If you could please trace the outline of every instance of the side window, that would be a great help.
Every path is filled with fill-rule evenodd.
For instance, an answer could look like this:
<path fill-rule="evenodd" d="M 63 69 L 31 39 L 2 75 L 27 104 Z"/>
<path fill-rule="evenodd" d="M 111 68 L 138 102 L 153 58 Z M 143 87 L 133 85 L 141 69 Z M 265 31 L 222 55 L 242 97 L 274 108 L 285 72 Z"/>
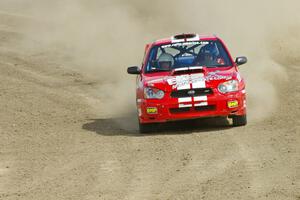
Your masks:
<path fill-rule="evenodd" d="M 225 49 L 221 43 L 219 42 L 216 43 L 219 50 L 219 56 L 224 59 L 226 65 L 232 65 L 232 64 L 226 51 L 225 50 Z"/>
<path fill-rule="evenodd" d="M 158 48 L 156 57 L 155 61 L 156 60 L 161 56 L 162 52 L 163 51 L 159 48 Z"/>
<path fill-rule="evenodd" d="M 152 63 L 153 60 L 156 60 L 158 47 L 153 47 L 150 51 L 150 52 L 147 65 L 146 68 L 146 72 L 151 71 Z"/>

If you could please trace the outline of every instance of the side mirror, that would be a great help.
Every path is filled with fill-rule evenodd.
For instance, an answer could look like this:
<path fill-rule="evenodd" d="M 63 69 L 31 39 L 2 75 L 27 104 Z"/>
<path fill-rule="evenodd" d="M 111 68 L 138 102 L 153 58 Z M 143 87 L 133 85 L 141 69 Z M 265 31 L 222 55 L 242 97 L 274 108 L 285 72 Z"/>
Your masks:
<path fill-rule="evenodd" d="M 131 67 L 129 67 L 127 68 L 127 72 L 128 74 L 132 74 L 137 75 L 141 73 L 141 69 L 139 67 L 135 66 Z"/>
<path fill-rule="evenodd" d="M 248 59 L 247 61 L 247 57 L 241 56 L 243 57 L 237 57 L 235 62 L 239 67 L 239 65 L 243 65 L 243 64 L 247 63 Z"/>

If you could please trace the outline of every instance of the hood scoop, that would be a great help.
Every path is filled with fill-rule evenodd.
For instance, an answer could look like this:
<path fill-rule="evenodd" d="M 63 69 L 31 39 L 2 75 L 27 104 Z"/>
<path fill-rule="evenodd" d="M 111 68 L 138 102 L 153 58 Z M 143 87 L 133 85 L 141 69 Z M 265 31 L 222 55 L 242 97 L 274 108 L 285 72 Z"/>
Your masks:
<path fill-rule="evenodd" d="M 179 68 L 175 69 L 172 71 L 172 75 L 178 75 L 191 74 L 200 73 L 204 73 L 204 71 L 203 67 L 185 67 L 183 68 Z"/>

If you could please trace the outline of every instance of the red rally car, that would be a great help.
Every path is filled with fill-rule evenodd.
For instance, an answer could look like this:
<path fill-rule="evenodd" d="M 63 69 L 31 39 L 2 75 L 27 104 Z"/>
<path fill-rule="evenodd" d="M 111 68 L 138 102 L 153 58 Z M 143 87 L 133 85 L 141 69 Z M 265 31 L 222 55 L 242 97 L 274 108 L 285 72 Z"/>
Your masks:
<path fill-rule="evenodd" d="M 140 132 L 151 132 L 156 124 L 169 121 L 211 117 L 227 117 L 232 118 L 233 126 L 241 126 L 246 125 L 247 121 L 246 114 L 246 100 L 245 83 L 238 70 L 238 66 L 247 63 L 247 57 L 239 57 L 234 61 L 223 41 L 219 38 L 215 36 L 201 36 L 197 34 L 181 34 L 146 45 L 144 59 L 141 67 L 134 66 L 127 69 L 127 73 L 138 75 L 136 80 L 137 84 L 136 95 L 137 110 L 138 110 Z"/>

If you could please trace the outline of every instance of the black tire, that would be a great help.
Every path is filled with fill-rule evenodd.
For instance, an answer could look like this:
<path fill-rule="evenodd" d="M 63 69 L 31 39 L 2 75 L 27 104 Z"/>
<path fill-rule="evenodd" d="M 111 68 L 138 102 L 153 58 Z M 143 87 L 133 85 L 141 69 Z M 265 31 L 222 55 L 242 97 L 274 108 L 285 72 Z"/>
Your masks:
<path fill-rule="evenodd" d="M 145 124 L 139 123 L 139 132 L 142 133 L 151 133 L 156 131 L 157 129 L 157 124 Z"/>
<path fill-rule="evenodd" d="M 232 118 L 233 126 L 237 127 L 240 126 L 245 126 L 247 123 L 247 116 L 245 115 L 241 115 L 243 116 L 233 116 Z"/>

